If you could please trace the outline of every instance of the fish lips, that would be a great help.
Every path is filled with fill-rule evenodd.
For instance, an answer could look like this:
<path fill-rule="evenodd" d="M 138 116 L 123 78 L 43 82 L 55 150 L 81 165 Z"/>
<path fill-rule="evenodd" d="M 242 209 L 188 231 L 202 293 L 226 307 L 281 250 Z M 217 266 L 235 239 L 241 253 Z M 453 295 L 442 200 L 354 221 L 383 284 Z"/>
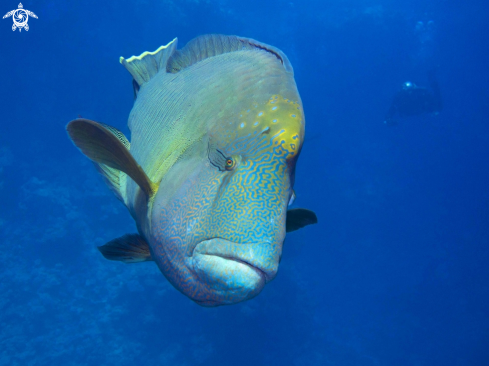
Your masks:
<path fill-rule="evenodd" d="M 193 256 L 198 255 L 206 255 L 219 257 L 225 260 L 234 261 L 245 265 L 257 273 L 263 280 L 266 283 L 270 282 L 277 274 L 281 250 L 275 245 L 266 242 L 258 243 L 238 243 L 220 238 L 212 238 L 198 243 L 193 252 Z"/>

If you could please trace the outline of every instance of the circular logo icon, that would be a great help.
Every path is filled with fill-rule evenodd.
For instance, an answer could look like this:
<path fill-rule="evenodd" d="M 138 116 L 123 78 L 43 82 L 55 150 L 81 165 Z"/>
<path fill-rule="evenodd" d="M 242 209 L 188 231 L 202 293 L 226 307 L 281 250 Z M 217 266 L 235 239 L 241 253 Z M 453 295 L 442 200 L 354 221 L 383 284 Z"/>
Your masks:
<path fill-rule="evenodd" d="M 25 26 L 27 24 L 28 20 L 28 16 L 27 12 L 23 9 L 16 9 L 13 15 L 13 21 L 15 25 L 19 28 L 21 28 Z"/>

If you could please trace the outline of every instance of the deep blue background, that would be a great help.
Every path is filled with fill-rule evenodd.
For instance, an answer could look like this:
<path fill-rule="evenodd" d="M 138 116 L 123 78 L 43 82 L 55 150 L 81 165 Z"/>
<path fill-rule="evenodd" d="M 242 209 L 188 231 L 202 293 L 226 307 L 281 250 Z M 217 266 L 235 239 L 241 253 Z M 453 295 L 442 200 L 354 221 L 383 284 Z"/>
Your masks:
<path fill-rule="evenodd" d="M 420 365 L 489 365 L 489 339 L 489 153 L 489 4 L 486 0 L 456 1 L 345 0 L 323 1 L 142 0 L 135 2 L 38 0 L 22 4 L 40 17 L 29 21 L 30 31 L 11 32 L 12 18 L 0 21 L 0 365 Z M 207 33 L 238 34 L 277 46 L 288 55 L 294 67 L 307 118 L 306 141 L 298 165 L 296 181 L 297 205 L 315 210 L 321 223 L 288 235 L 278 277 L 255 299 L 231 307 L 201 308 L 172 288 L 152 263 L 126 265 L 104 260 L 95 247 L 136 228 L 128 213 L 103 184 L 92 165 L 70 143 L 63 127 L 79 115 L 115 126 L 128 133 L 126 122 L 133 100 L 131 77 L 117 59 L 157 48 L 178 36 L 181 47 L 195 36 Z M 427 71 L 436 67 L 445 109 L 437 116 L 413 117 L 392 128 L 381 123 L 395 92 L 405 80 L 427 85 Z M 17 8 L 17 2 L 2 0 L 0 14 Z"/>

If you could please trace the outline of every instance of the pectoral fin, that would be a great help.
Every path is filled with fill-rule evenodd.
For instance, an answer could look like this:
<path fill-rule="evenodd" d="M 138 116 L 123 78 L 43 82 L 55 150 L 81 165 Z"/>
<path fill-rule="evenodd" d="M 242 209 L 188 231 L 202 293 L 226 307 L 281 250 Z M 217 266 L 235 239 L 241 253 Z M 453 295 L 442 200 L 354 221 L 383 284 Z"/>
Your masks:
<path fill-rule="evenodd" d="M 286 225 L 286 233 L 291 232 L 302 228 L 308 225 L 315 224 L 318 222 L 316 214 L 310 210 L 300 208 L 291 209 L 287 210 Z"/>
<path fill-rule="evenodd" d="M 149 246 L 143 237 L 138 234 L 126 234 L 126 235 L 108 242 L 105 245 L 98 247 L 99 250 L 106 259 L 120 261 L 127 263 L 133 263 L 153 260 L 150 251 Z"/>
<path fill-rule="evenodd" d="M 156 192 L 157 185 L 150 181 L 144 171 L 131 154 L 123 141 L 114 133 L 110 127 L 87 119 L 77 119 L 70 122 L 67 126 L 67 131 L 74 144 L 89 158 L 96 163 L 103 164 L 111 168 L 119 170 L 125 173 L 134 180 L 145 193 L 150 197 Z"/>

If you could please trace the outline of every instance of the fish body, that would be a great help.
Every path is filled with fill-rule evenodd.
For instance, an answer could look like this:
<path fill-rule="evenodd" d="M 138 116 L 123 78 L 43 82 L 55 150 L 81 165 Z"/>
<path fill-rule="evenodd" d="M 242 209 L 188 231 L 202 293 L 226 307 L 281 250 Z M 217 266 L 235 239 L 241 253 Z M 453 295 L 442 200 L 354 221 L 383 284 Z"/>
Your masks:
<path fill-rule="evenodd" d="M 294 195 L 293 190 L 295 167 L 304 139 L 305 120 L 302 105 L 289 60 L 280 50 L 253 40 L 234 36 L 209 35 L 196 38 L 178 51 L 176 39 L 155 51 L 120 60 L 132 75 L 136 98 L 128 123 L 131 134 L 131 143 L 116 128 L 83 119 L 71 121 L 67 128 L 74 143 L 93 161 L 119 199 L 124 202 L 137 223 L 138 234 L 125 235 L 99 248 L 106 258 L 128 262 L 153 260 L 168 280 L 179 290 L 200 305 L 213 306 L 235 303 L 253 298 L 276 276 L 286 232 L 318 221 L 313 213 L 304 209 L 287 210 Z"/>

